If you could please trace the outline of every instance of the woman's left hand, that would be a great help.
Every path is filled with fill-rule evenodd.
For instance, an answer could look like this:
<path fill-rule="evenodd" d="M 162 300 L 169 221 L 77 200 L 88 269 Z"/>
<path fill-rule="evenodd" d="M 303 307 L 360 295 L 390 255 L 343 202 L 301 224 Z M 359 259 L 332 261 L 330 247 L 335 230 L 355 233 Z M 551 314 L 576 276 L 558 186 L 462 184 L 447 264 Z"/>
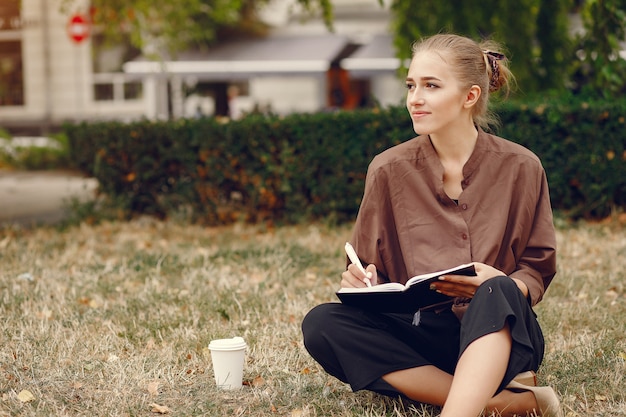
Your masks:
<path fill-rule="evenodd" d="M 431 288 L 447 295 L 455 297 L 473 298 L 478 287 L 486 280 L 499 276 L 506 276 L 503 272 L 491 266 L 478 262 L 474 262 L 477 276 L 447 275 L 442 276 L 438 281 L 431 284 Z"/>

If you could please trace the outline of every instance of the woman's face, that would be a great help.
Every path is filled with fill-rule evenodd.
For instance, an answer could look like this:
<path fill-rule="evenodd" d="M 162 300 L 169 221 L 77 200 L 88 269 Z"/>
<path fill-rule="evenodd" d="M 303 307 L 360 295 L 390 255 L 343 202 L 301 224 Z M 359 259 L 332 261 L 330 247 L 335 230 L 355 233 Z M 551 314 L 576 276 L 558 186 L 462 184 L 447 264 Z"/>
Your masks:
<path fill-rule="evenodd" d="M 438 53 L 431 51 L 423 51 L 416 54 L 411 61 L 406 80 L 407 91 L 406 105 L 411 117 L 415 132 L 419 134 L 435 134 L 446 130 L 459 123 L 472 123 L 471 113 L 465 105 L 468 92 L 462 90 L 448 63 Z"/>

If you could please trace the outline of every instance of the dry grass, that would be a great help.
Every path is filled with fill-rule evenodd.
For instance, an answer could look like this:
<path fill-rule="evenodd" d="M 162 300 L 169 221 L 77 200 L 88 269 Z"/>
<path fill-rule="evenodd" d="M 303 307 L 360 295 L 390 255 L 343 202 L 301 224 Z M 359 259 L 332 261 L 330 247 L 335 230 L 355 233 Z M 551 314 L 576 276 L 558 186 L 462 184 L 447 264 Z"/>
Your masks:
<path fill-rule="evenodd" d="M 61 231 L 52 228 L 0 230 L 0 416 L 155 416 L 160 411 L 179 416 L 434 416 L 439 410 L 429 407 L 418 409 L 365 392 L 355 393 L 320 370 L 302 347 L 300 325 L 303 315 L 318 302 L 333 301 L 344 259 L 342 247 L 350 232 L 348 226 L 331 227 L 321 224 L 267 230 L 260 226 L 208 228 L 140 219 L 133 222 L 71 227 Z M 537 311 L 546 333 L 548 350 L 539 379 L 554 386 L 562 396 L 565 409 L 570 416 L 626 416 L 625 382 L 626 360 L 625 288 L 626 230 L 618 222 L 560 228 L 560 273 Z M 246 386 L 238 392 L 217 391 L 206 346 L 213 338 L 244 336 L 249 347 L 244 374 Z"/>

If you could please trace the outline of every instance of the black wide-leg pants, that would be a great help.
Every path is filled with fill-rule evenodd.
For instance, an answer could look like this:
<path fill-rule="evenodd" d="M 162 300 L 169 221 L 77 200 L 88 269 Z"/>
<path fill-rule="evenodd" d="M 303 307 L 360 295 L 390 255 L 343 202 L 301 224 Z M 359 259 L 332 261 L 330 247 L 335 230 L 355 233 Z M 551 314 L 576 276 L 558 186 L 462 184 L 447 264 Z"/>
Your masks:
<path fill-rule="evenodd" d="M 412 325 L 414 314 L 391 314 L 372 312 L 338 303 L 322 304 L 312 309 L 305 317 L 302 326 L 305 347 L 311 355 L 329 374 L 350 385 L 353 391 L 365 389 L 392 396 L 402 395 L 380 378 L 390 372 L 427 365 L 433 365 L 448 373 L 453 374 L 460 355 L 470 343 L 483 336 L 501 330 L 508 322 L 512 335 L 513 345 L 507 369 L 498 392 L 504 388 L 518 373 L 530 370 L 537 371 L 544 355 L 544 341 L 542 332 L 531 307 L 512 279 L 502 276 L 485 281 L 477 290 L 460 322 L 449 307 L 441 311 L 421 311 L 419 325 Z"/>

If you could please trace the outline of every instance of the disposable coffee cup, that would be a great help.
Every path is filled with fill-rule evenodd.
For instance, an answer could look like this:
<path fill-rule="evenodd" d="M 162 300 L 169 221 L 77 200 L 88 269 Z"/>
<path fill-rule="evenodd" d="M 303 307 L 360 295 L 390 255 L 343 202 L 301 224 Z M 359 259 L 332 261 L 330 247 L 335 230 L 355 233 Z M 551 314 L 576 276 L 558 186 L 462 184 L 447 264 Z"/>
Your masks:
<path fill-rule="evenodd" d="M 243 380 L 243 371 L 246 347 L 248 347 L 242 337 L 235 337 L 228 339 L 219 339 L 211 341 L 209 345 L 216 384 L 220 389 L 241 389 Z"/>

